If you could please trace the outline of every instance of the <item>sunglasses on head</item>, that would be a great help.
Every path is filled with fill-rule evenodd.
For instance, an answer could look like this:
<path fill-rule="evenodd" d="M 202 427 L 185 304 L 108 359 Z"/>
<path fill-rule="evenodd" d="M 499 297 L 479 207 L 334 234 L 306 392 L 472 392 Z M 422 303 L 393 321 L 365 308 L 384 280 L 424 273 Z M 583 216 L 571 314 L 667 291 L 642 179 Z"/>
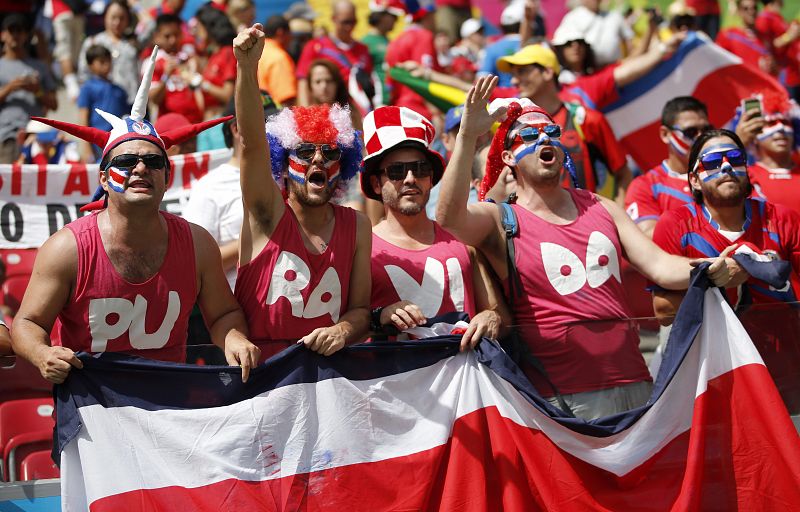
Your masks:
<path fill-rule="evenodd" d="M 701 169 L 708 172 L 717 171 L 722 167 L 723 159 L 727 159 L 731 166 L 736 167 L 746 166 L 747 162 L 747 154 L 738 148 L 732 148 L 726 150 L 708 153 L 700 156 L 695 166 L 695 170 Z"/>
<path fill-rule="evenodd" d="M 111 167 L 130 169 L 134 168 L 140 161 L 144 163 L 147 168 L 154 169 L 162 169 L 166 168 L 167 163 L 165 155 L 159 154 L 146 154 L 142 155 L 130 154 L 121 154 L 111 159 L 106 168 Z"/>
<path fill-rule="evenodd" d="M 704 126 L 694 126 L 686 128 L 681 128 L 677 126 L 671 126 L 670 129 L 674 131 L 678 131 L 687 138 L 691 140 L 695 140 L 703 133 L 713 128 L 709 124 Z"/>
<path fill-rule="evenodd" d="M 428 160 L 420 160 L 411 162 L 396 162 L 388 165 L 380 171 L 387 176 L 390 181 L 400 181 L 405 179 L 410 170 L 414 179 L 430 178 L 433 174 L 433 167 Z"/>
<path fill-rule="evenodd" d="M 338 161 L 341 157 L 341 148 L 327 144 L 301 143 L 295 148 L 294 153 L 299 159 L 309 162 L 313 160 L 318 150 L 320 151 L 325 161 Z"/>
<path fill-rule="evenodd" d="M 526 143 L 532 143 L 538 140 L 542 132 L 552 139 L 557 139 L 561 137 L 561 126 L 554 124 L 553 124 L 538 128 L 529 126 L 521 129 L 516 135 L 515 139 L 519 139 Z"/>

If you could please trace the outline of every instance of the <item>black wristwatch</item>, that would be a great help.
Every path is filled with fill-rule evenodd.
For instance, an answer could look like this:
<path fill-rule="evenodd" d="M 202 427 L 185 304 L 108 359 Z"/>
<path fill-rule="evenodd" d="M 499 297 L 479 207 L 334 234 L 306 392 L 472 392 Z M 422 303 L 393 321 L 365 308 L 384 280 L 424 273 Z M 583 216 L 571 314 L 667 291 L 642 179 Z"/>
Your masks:
<path fill-rule="evenodd" d="M 383 328 L 380 320 L 382 312 L 384 308 L 383 307 L 379 307 L 372 310 L 370 314 L 370 331 L 376 333 L 382 332 Z"/>

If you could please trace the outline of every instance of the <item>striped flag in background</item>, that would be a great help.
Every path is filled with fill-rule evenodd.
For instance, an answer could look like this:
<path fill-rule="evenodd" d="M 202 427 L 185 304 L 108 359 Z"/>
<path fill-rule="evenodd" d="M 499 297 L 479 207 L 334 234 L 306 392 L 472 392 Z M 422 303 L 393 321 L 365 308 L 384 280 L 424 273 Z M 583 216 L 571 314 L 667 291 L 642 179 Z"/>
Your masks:
<path fill-rule="evenodd" d="M 716 127 L 725 127 L 733 118 L 741 100 L 759 92 L 773 91 L 777 94 L 787 94 L 780 83 L 767 74 L 745 65 L 740 58 L 711 42 L 704 33 L 691 32 L 676 53 L 645 76 L 621 89 L 619 100 L 603 110 L 617 137 L 643 170 L 651 169 L 666 156 L 666 148 L 659 142 L 658 133 L 662 109 L 666 101 L 677 96 L 694 96 L 708 106 L 710 122 Z"/>
<path fill-rule="evenodd" d="M 680 309 L 649 406 L 590 422 L 566 418 L 543 401 L 505 354 L 486 339 L 475 352 L 458 353 L 457 339 L 442 337 L 420 342 L 352 347 L 326 359 L 295 345 L 253 372 L 244 386 L 236 369 L 187 366 L 125 358 L 112 354 L 83 358 L 85 366 L 57 388 L 58 444 L 62 449 L 62 504 L 65 510 L 453 510 L 476 511 L 499 510 L 790 510 L 800 504 L 800 441 L 757 351 L 717 290 L 708 288 L 706 276 L 698 273 Z"/>

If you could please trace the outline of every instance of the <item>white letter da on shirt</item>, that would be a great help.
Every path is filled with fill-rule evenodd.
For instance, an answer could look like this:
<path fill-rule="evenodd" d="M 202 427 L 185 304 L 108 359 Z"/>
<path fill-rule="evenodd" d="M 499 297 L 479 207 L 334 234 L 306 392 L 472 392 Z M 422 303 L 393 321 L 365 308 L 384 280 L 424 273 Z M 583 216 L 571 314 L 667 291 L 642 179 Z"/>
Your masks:
<path fill-rule="evenodd" d="M 275 304 L 280 297 L 285 297 L 290 303 L 293 316 L 299 318 L 316 318 L 328 313 L 334 323 L 338 321 L 342 301 L 340 279 L 334 267 L 328 267 L 319 282 L 308 297 L 308 304 L 304 302 L 302 291 L 309 286 L 311 278 L 310 270 L 304 261 L 296 255 L 287 251 L 282 251 L 279 255 L 272 273 L 266 302 L 267 306 Z"/>
<path fill-rule="evenodd" d="M 128 332 L 130 344 L 133 348 L 141 350 L 162 348 L 167 344 L 172 330 L 180 312 L 180 297 L 176 291 L 169 291 L 167 310 L 158 330 L 149 334 L 145 331 L 145 322 L 147 315 L 147 300 L 138 293 L 133 302 L 123 298 L 114 298 L 92 299 L 89 304 L 89 325 L 92 338 L 91 352 L 105 352 L 109 341 L 117 338 Z"/>
<path fill-rule="evenodd" d="M 427 318 L 435 316 L 440 310 L 444 298 L 445 288 L 445 267 L 446 267 L 449 285 L 449 293 L 456 310 L 460 312 L 464 311 L 464 301 L 465 293 L 462 270 L 458 258 L 448 258 L 443 266 L 441 262 L 433 258 L 427 257 L 422 282 L 418 282 L 399 266 L 393 265 L 386 265 L 385 270 L 391 281 L 399 298 L 416 304 Z"/>

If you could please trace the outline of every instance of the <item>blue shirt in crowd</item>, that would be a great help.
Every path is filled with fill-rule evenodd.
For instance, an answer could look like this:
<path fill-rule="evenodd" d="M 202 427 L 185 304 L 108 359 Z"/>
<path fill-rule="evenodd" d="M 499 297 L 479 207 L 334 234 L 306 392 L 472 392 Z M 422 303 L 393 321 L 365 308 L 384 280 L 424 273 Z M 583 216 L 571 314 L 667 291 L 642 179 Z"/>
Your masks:
<path fill-rule="evenodd" d="M 110 131 L 113 127 L 95 111 L 95 107 L 121 118 L 125 115 L 130 113 L 130 105 L 127 99 L 127 94 L 122 88 L 106 79 L 93 75 L 81 87 L 77 102 L 78 108 L 89 108 L 89 125 L 105 131 Z"/>
<path fill-rule="evenodd" d="M 520 49 L 520 38 L 518 34 L 510 34 L 503 37 L 499 40 L 487 46 L 485 49 L 484 57 L 479 68 L 478 75 L 481 76 L 490 74 L 499 76 L 498 87 L 511 87 L 511 73 L 500 73 L 497 68 L 496 63 L 499 58 L 514 54 Z"/>

